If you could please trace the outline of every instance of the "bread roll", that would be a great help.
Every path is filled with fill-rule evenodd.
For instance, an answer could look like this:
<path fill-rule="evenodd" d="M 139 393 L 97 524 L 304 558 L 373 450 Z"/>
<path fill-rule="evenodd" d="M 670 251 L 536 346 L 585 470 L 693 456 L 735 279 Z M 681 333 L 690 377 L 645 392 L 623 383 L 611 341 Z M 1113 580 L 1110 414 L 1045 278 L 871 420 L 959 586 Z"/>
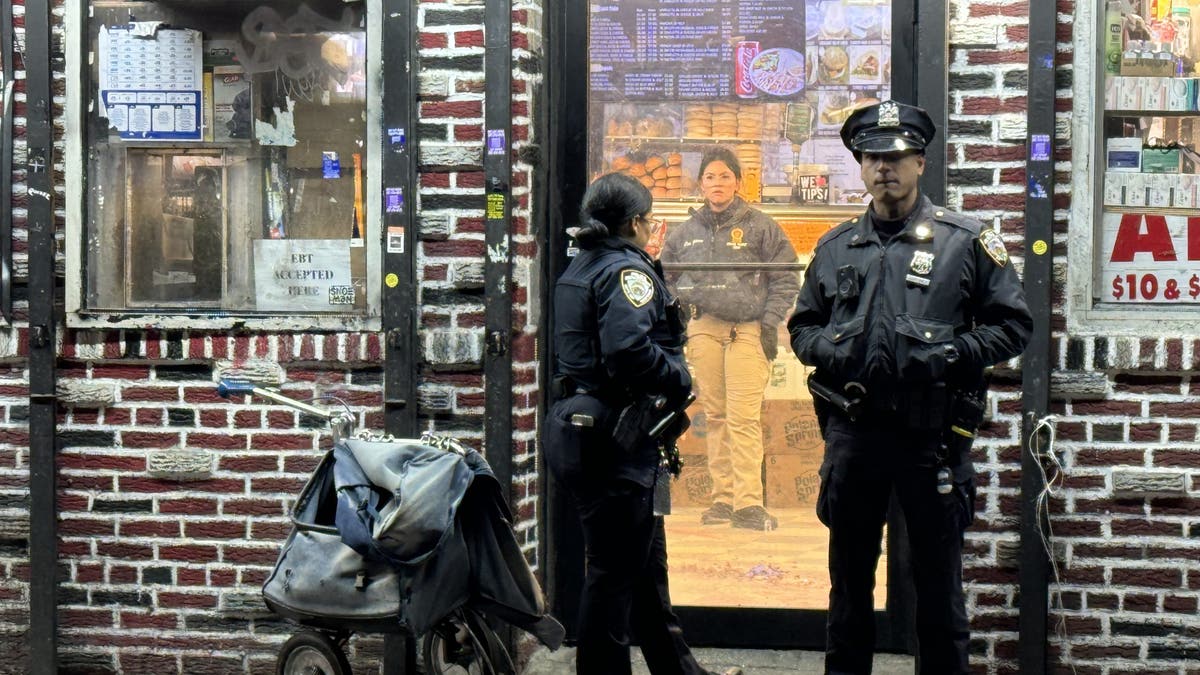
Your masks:
<path fill-rule="evenodd" d="M 628 174 L 636 178 L 641 177 L 646 175 L 646 169 L 644 163 L 636 163 L 629 166 Z"/>
<path fill-rule="evenodd" d="M 668 198 L 668 191 L 666 187 L 652 187 L 651 190 L 652 197 L 656 199 L 664 198 Z"/>
<path fill-rule="evenodd" d="M 651 176 L 643 175 L 638 178 L 642 185 L 648 188 L 653 188 L 655 181 Z"/>
<path fill-rule="evenodd" d="M 618 156 L 612 161 L 611 168 L 614 171 L 626 171 L 632 166 L 632 162 L 628 156 Z"/>
<path fill-rule="evenodd" d="M 682 177 L 671 177 L 666 179 L 665 185 L 667 189 L 672 189 L 678 191 L 682 186 Z"/>
<path fill-rule="evenodd" d="M 667 161 L 669 166 L 680 166 L 682 163 L 682 154 L 675 152 L 677 153 L 670 153 L 667 157 Z"/>
<path fill-rule="evenodd" d="M 683 176 L 683 170 L 681 166 L 668 166 L 667 169 L 667 174 L 666 174 L 668 178 L 679 177 Z"/>
<path fill-rule="evenodd" d="M 652 172 L 652 177 L 656 180 L 666 179 L 668 176 L 668 171 L 667 167 L 659 167 Z"/>
<path fill-rule="evenodd" d="M 660 156 L 655 155 L 647 158 L 645 165 L 645 169 L 647 173 L 653 172 L 657 169 L 664 166 L 667 162 Z"/>

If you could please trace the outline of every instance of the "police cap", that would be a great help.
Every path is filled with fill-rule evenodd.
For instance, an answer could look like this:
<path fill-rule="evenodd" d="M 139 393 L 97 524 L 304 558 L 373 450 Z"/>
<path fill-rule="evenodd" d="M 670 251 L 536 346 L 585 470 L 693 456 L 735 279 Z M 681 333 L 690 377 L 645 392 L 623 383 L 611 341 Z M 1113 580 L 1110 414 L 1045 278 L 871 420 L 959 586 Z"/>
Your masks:
<path fill-rule="evenodd" d="M 844 145 L 857 155 L 863 153 L 885 153 L 909 150 L 923 151 L 936 134 L 936 127 L 925 109 L 889 100 L 854 110 L 843 125 L 840 134 Z"/>

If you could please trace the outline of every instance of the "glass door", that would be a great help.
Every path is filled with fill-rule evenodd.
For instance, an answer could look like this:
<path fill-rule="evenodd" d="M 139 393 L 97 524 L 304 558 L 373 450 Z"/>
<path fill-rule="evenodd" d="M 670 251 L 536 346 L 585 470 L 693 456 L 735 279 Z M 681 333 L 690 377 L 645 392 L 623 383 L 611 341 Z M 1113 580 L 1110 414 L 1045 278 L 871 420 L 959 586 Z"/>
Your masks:
<path fill-rule="evenodd" d="M 912 101 L 916 96 L 893 91 L 892 64 L 913 64 L 913 38 L 893 31 L 913 31 L 914 9 L 908 0 L 640 0 L 567 2 L 561 22 L 563 42 L 557 101 L 551 122 L 558 148 L 552 154 L 550 212 L 572 220 L 587 182 L 607 172 L 622 172 L 639 179 L 654 195 L 654 215 L 663 222 L 648 250 L 663 260 L 669 281 L 692 311 L 688 357 L 700 397 L 690 411 L 694 426 L 680 442 L 683 474 L 671 482 L 667 537 L 672 598 L 692 643 L 808 647 L 823 646 L 828 591 L 827 531 L 815 515 L 823 444 L 806 382 L 809 372 L 790 351 L 785 324 L 818 237 L 835 225 L 862 212 L 868 199 L 856 162 L 839 138 L 840 126 L 855 108 L 893 97 Z M 745 316 L 738 300 L 775 283 L 793 293 L 778 311 L 778 356 L 767 362 L 760 347 L 746 355 L 726 349 L 720 365 L 704 336 L 759 330 L 760 318 Z M 551 586 L 559 615 L 572 624 L 577 584 L 567 578 L 582 559 L 572 557 L 571 517 L 551 486 L 547 501 L 551 526 Z M 888 585 L 890 545 L 878 564 L 876 595 L 882 648 L 898 646 L 904 632 L 888 624 L 887 613 L 903 603 Z M 736 173 L 734 209 L 754 224 L 724 227 L 710 190 L 715 168 Z M 568 257 L 572 242 L 557 238 L 564 222 L 550 222 L 551 276 L 566 260 L 553 260 L 557 242 Z M 754 255 L 762 229 L 778 239 L 769 259 Z M 702 243 L 693 235 L 704 218 L 716 234 Z M 718 255 L 688 255 L 691 245 L 718 249 Z"/>

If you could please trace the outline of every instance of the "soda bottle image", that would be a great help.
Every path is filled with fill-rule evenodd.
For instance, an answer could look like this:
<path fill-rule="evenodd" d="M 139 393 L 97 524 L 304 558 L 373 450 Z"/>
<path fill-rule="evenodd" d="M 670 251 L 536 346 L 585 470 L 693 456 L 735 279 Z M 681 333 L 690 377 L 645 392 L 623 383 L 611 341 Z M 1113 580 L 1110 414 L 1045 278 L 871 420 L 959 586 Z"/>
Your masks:
<path fill-rule="evenodd" d="M 754 98 L 757 92 L 750 73 L 751 64 L 760 51 L 760 43 L 756 41 L 741 41 L 736 44 L 734 51 L 735 92 L 739 98 Z"/>

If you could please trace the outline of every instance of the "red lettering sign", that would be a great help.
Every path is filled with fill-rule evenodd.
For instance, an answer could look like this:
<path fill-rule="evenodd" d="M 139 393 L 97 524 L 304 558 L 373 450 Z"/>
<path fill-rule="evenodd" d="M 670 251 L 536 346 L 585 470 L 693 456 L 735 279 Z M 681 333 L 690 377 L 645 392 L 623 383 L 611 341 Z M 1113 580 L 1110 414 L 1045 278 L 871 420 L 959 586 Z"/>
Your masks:
<path fill-rule="evenodd" d="M 1121 220 L 1109 262 L 1132 262 L 1136 253 L 1151 253 L 1155 262 L 1173 262 L 1177 260 L 1173 242 L 1164 216 L 1158 215 L 1125 214 Z M 1143 234 L 1141 226 L 1144 219 L 1146 230 Z M 1189 255 L 1193 246 L 1189 241 Z M 1189 220 L 1189 240 L 1190 238 L 1191 224 Z"/>

